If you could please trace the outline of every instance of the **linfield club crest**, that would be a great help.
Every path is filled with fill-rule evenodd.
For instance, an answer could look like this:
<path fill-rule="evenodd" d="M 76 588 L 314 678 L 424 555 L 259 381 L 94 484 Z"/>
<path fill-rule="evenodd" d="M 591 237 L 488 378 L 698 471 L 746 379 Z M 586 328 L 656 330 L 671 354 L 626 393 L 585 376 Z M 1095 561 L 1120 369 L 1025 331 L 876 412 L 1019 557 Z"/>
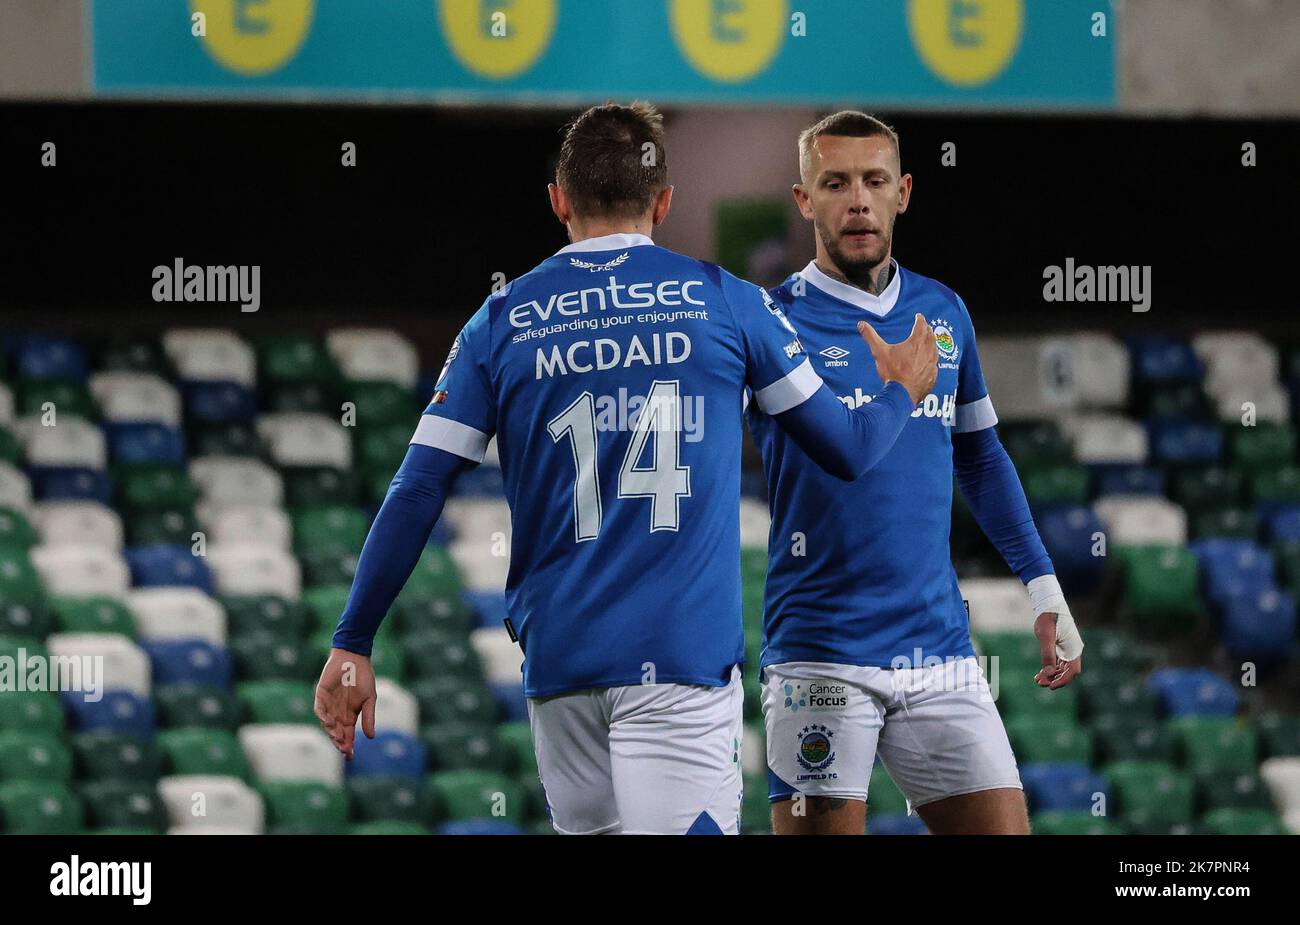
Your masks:
<path fill-rule="evenodd" d="M 832 740 L 835 733 L 823 724 L 809 724 L 798 733 L 799 745 L 796 755 L 797 762 L 807 771 L 816 772 L 824 770 L 832 764 L 835 758 Z"/>
<path fill-rule="evenodd" d="M 945 319 L 931 319 L 930 323 L 935 337 L 936 347 L 941 357 L 948 360 L 953 360 L 957 358 L 958 348 L 954 339 L 951 326 Z"/>

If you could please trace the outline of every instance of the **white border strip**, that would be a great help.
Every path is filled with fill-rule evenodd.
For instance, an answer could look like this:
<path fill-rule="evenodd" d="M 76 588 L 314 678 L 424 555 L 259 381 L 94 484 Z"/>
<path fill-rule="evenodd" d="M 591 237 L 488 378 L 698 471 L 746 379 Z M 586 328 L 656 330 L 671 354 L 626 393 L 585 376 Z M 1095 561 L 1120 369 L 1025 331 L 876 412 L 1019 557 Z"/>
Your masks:
<path fill-rule="evenodd" d="M 998 418 L 992 404 L 990 396 L 987 395 L 976 401 L 956 406 L 954 433 L 963 433 L 972 432 L 992 427 L 998 423 Z"/>
<path fill-rule="evenodd" d="M 762 412 L 771 415 L 780 414 L 802 404 L 822 386 L 822 380 L 812 367 L 807 358 L 801 364 L 788 374 L 754 393 L 754 399 Z"/>
<path fill-rule="evenodd" d="M 423 414 L 410 443 L 447 451 L 476 463 L 483 461 L 489 439 L 487 434 L 457 421 L 429 414 Z"/>

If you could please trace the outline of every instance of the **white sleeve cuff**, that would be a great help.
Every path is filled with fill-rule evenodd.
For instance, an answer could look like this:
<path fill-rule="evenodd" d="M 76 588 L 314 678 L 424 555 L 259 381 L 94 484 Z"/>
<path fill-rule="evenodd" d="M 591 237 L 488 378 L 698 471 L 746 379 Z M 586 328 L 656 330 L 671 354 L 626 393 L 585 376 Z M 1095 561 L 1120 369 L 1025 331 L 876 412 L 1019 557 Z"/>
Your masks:
<path fill-rule="evenodd" d="M 487 434 L 472 427 L 450 419 L 428 414 L 424 414 L 420 421 L 410 443 L 423 445 L 449 452 L 476 463 L 483 461 L 489 438 Z"/>

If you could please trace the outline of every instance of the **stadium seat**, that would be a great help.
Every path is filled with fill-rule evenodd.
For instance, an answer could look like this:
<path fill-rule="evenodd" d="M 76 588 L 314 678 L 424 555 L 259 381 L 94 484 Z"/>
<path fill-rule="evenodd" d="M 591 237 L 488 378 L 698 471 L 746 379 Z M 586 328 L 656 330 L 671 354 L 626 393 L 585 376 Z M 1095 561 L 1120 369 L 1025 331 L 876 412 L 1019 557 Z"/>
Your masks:
<path fill-rule="evenodd" d="M 1232 719 L 1212 716 L 1185 715 L 1173 718 L 1169 723 L 1170 729 L 1179 742 L 1183 766 L 1194 775 L 1223 774 L 1234 774 L 1253 770 L 1258 764 L 1258 748 L 1254 730 Z"/>
<path fill-rule="evenodd" d="M 180 430 L 153 422 L 110 423 L 107 427 L 107 435 L 112 458 L 115 464 L 185 466 L 185 450 L 184 437 Z"/>
<path fill-rule="evenodd" d="M 1148 434 L 1143 426 L 1120 415 L 1091 413 L 1068 417 L 1063 420 L 1063 428 L 1073 446 L 1075 460 L 1085 464 L 1117 464 L 1142 465 L 1148 457 Z"/>
<path fill-rule="evenodd" d="M 968 607 L 971 631 L 978 633 L 991 633 L 1003 631 L 1023 631 L 1033 627 L 1034 617 L 1028 595 L 1023 584 L 1015 578 L 972 578 L 960 582 L 959 590 Z"/>
<path fill-rule="evenodd" d="M 341 387 L 342 397 L 353 404 L 355 411 L 354 426 L 363 433 L 387 425 L 397 425 L 404 430 L 408 443 L 427 399 L 423 402 L 416 397 L 410 385 L 405 385 L 392 381 L 377 381 L 351 380 Z"/>
<path fill-rule="evenodd" d="M 1268 712 L 1257 717 L 1255 724 L 1260 736 L 1261 755 L 1266 758 L 1289 756 L 1300 756 L 1300 716 L 1277 712 Z"/>
<path fill-rule="evenodd" d="M 474 649 L 466 638 L 430 630 L 406 635 L 401 642 L 401 647 L 413 678 L 434 678 L 459 681 L 482 678 L 482 668 Z M 518 683 L 520 678 L 514 677 L 513 682 Z"/>
<path fill-rule="evenodd" d="M 1212 417 L 1209 404 L 1198 382 L 1189 382 L 1150 383 L 1135 396 L 1134 407 L 1138 417 L 1150 422 L 1160 419 L 1191 420 L 1209 421 Z"/>
<path fill-rule="evenodd" d="M 1259 774 L 1269 789 L 1275 805 L 1281 813 L 1289 817 L 1300 809 L 1300 757 L 1289 756 L 1269 758 L 1260 764 Z"/>
<path fill-rule="evenodd" d="M 1127 339 L 1134 379 L 1140 382 L 1199 382 L 1203 374 L 1203 367 L 1191 345 L 1185 341 L 1174 337 L 1140 336 Z"/>
<path fill-rule="evenodd" d="M 1091 725 L 1098 763 L 1103 764 L 1122 761 L 1152 761 L 1173 764 L 1177 759 L 1178 753 L 1175 738 L 1165 724 L 1153 718 L 1139 715 L 1131 716 L 1113 712 L 1096 716 Z"/>
<path fill-rule="evenodd" d="M 435 770 L 468 770 L 475 769 L 508 772 L 515 758 L 505 744 L 498 739 L 493 726 L 489 724 L 462 722 L 446 722 L 424 727 L 419 736 L 421 743 L 426 747 L 429 760 L 429 767 Z"/>
<path fill-rule="evenodd" d="M 182 390 L 187 418 L 193 422 L 217 422 L 221 423 L 245 421 L 252 421 L 257 415 L 255 391 L 247 385 L 233 381 L 201 381 L 191 380 L 182 382 Z"/>
<path fill-rule="evenodd" d="M 26 515 L 32 511 L 33 500 L 32 487 L 28 476 L 8 461 L 0 461 L 0 506 L 17 511 Z"/>
<path fill-rule="evenodd" d="M 344 789 L 315 782 L 270 781 L 258 783 L 257 789 L 262 797 L 266 813 L 266 825 L 272 834 L 302 834 L 339 835 L 346 831 L 348 820 L 348 795 Z"/>
<path fill-rule="evenodd" d="M 233 731 L 240 723 L 240 709 L 234 695 L 227 687 L 212 683 L 184 682 L 159 684 L 154 694 L 163 727 L 184 728 L 196 727 Z"/>
<path fill-rule="evenodd" d="M 276 595 L 263 594 L 259 595 L 227 595 L 220 599 L 226 611 L 229 631 L 232 637 L 256 633 L 265 633 L 287 641 L 299 639 L 305 635 L 309 627 L 309 612 L 301 601 L 292 601 Z"/>
<path fill-rule="evenodd" d="M 145 830 L 151 833 L 161 833 L 167 826 L 167 812 L 154 781 L 98 780 L 81 784 L 78 791 L 84 802 L 87 822 L 96 830 L 119 829 Z"/>
<path fill-rule="evenodd" d="M 319 671 L 322 664 L 296 640 L 287 640 L 264 633 L 254 633 L 232 639 L 230 647 L 238 675 L 242 680 L 311 680 Z"/>
<path fill-rule="evenodd" d="M 1158 418 L 1148 423 L 1150 453 L 1152 461 L 1169 465 L 1209 465 L 1219 462 L 1223 454 L 1223 433 L 1216 424 L 1205 422 Z"/>
<path fill-rule="evenodd" d="M 1020 776 L 1031 812 L 1058 811 L 1090 811 L 1100 800 L 1104 800 L 1108 790 L 1106 781 L 1091 771 L 1086 764 L 1056 762 L 1052 763 L 1028 763 L 1020 765 Z"/>
<path fill-rule="evenodd" d="M 99 353 L 98 368 L 105 372 L 149 373 L 168 379 L 172 371 L 159 341 L 153 338 L 128 335 L 110 337 Z"/>
<path fill-rule="evenodd" d="M 1038 835 L 1116 835 L 1123 834 L 1122 826 L 1110 818 L 1083 811 L 1048 811 L 1034 814 L 1031 821 L 1031 832 Z"/>
<path fill-rule="evenodd" d="M 323 415 L 279 413 L 259 415 L 256 426 L 259 435 L 266 443 L 277 466 L 322 467 L 349 470 L 352 465 L 352 446 L 349 428 L 343 427 L 337 419 Z"/>
<path fill-rule="evenodd" d="M 249 766 L 245 755 L 234 735 L 227 730 L 214 728 L 187 727 L 174 729 L 165 729 L 158 732 L 158 745 L 163 756 L 166 773 L 173 775 L 201 775 L 234 777 L 243 780 L 249 777 Z"/>
<path fill-rule="evenodd" d="M 206 641 L 217 647 L 224 647 L 227 638 L 225 613 L 220 604 L 207 595 L 193 588 L 157 587 L 132 590 L 127 596 L 127 605 L 131 611 L 141 640 L 166 640 L 197 639 Z"/>
<path fill-rule="evenodd" d="M 1255 512 L 1247 509 L 1231 507 L 1223 507 L 1201 510 L 1191 516 L 1191 535 L 1196 539 L 1246 539 L 1253 540 L 1259 533 L 1259 519 Z"/>
<path fill-rule="evenodd" d="M 1123 568 L 1124 590 L 1120 605 L 1120 618 L 1143 635 L 1167 635 L 1185 632 L 1204 611 L 1198 592 L 1198 575 L 1196 559 L 1186 548 L 1178 545 L 1143 545 L 1139 546 L 1116 546 L 1112 552 Z"/>
<path fill-rule="evenodd" d="M 1220 420 L 1228 425 L 1240 425 L 1251 419 L 1260 424 L 1285 425 L 1290 419 L 1290 398 L 1285 388 L 1275 382 L 1249 384 L 1233 383 L 1223 383 L 1215 394 L 1216 411 Z"/>
<path fill-rule="evenodd" d="M 126 637 L 110 633 L 55 633 L 46 638 L 45 644 L 51 657 L 67 659 L 80 665 L 97 665 L 102 658 L 102 676 L 97 680 L 104 690 L 127 690 L 143 698 L 148 698 L 151 688 L 149 659 L 142 649 Z M 86 686 L 89 679 L 83 677 L 82 684 Z"/>
<path fill-rule="evenodd" d="M 17 780 L 38 781 L 49 781 L 67 784 L 72 780 L 73 759 L 70 751 L 56 734 L 29 730 L 0 731 L 0 782 Z"/>
<path fill-rule="evenodd" d="M 156 781 L 161 771 L 161 755 L 153 739 L 139 736 L 120 734 L 109 731 L 79 733 L 71 738 L 79 779 L 86 781 L 128 781 L 151 782 Z"/>
<path fill-rule="evenodd" d="M 155 720 L 152 701 L 128 690 L 107 690 L 99 700 L 89 700 L 79 694 L 63 693 L 61 698 L 69 717 L 71 727 L 79 731 L 106 731 L 148 737 L 153 735 Z"/>
<path fill-rule="evenodd" d="M 280 475 L 260 460 L 235 456 L 209 456 L 195 459 L 189 465 L 189 475 L 201 494 L 202 500 L 215 508 L 244 504 L 278 507 L 283 503 L 284 489 Z"/>
<path fill-rule="evenodd" d="M 323 783 L 332 786 L 342 786 L 344 756 L 337 751 L 324 732 L 318 727 L 299 724 L 248 724 L 239 729 L 238 738 L 255 779 L 259 781 L 307 781 Z"/>
<path fill-rule="evenodd" d="M 1240 809 L 1224 808 L 1211 811 L 1202 817 L 1200 827 L 1201 831 L 1210 835 L 1278 835 L 1288 834 L 1286 828 L 1276 814 L 1266 809 Z"/>
<path fill-rule="evenodd" d="M 204 557 L 194 555 L 190 547 L 178 545 L 155 545 L 153 546 L 129 547 L 123 552 L 130 568 L 133 584 L 138 588 L 165 587 L 186 587 L 196 589 L 210 595 L 214 590 L 213 576 Z"/>
<path fill-rule="evenodd" d="M 164 351 L 182 381 L 232 381 L 251 388 L 256 384 L 256 357 L 251 347 L 231 331 L 212 329 L 173 329 L 164 333 L 162 341 Z"/>
<path fill-rule="evenodd" d="M 324 505 L 352 505 L 361 502 L 362 487 L 359 474 L 354 469 L 340 469 L 328 466 L 294 466 L 281 468 L 284 480 L 286 505 L 291 508 L 299 508 Z"/>
<path fill-rule="evenodd" d="M 247 722 L 259 724 L 303 724 L 315 726 L 317 722 L 314 712 L 314 689 L 308 681 L 298 681 L 263 680 L 240 682 L 236 689 L 243 716 Z"/>
<path fill-rule="evenodd" d="M 265 454 L 265 448 L 251 422 L 241 421 L 217 422 L 191 422 L 187 432 L 191 454 L 195 458 L 259 458 Z"/>
<path fill-rule="evenodd" d="M 422 777 L 352 776 L 347 779 L 346 791 L 351 807 L 351 818 L 362 823 L 393 822 L 409 822 L 426 828 L 442 815 L 442 809 L 434 793 Z"/>
<path fill-rule="evenodd" d="M 213 545 L 208 548 L 207 560 L 214 574 L 216 590 L 222 595 L 239 596 L 273 595 L 292 601 L 298 599 L 301 593 L 301 571 L 298 561 L 283 548 L 264 543 L 255 545 L 239 543 L 231 545 Z"/>
<path fill-rule="evenodd" d="M 1297 622 L 1295 597 L 1270 585 L 1223 599 L 1220 617 L 1220 636 L 1226 652 L 1233 658 L 1251 660 L 1267 665 L 1282 664 L 1292 653 L 1295 646 Z"/>
<path fill-rule="evenodd" d="M 23 443 L 28 466 L 38 468 L 70 468 L 102 470 L 107 467 L 108 451 L 104 433 L 97 425 L 75 417 L 60 417 L 56 426 L 43 426 L 39 420 L 27 419 L 21 423 L 18 434 Z"/>
<path fill-rule="evenodd" d="M 1108 546 L 1151 544 L 1184 544 L 1187 540 L 1187 522 L 1185 512 L 1178 506 L 1164 499 L 1141 497 L 1116 496 L 1097 500 L 1093 507 L 1105 527 Z"/>
<path fill-rule="evenodd" d="M 358 734 L 354 740 L 354 756 L 347 766 L 348 776 L 417 777 L 423 773 L 427 765 L 427 751 L 418 738 L 399 731 L 378 729 L 373 740 Z"/>
<path fill-rule="evenodd" d="M 155 684 L 197 684 L 228 688 L 231 678 L 231 660 L 227 650 L 200 639 L 145 640 L 141 645 L 148 654 Z"/>
<path fill-rule="evenodd" d="M 66 784 L 53 781 L 18 780 L 14 781 L 0 781 L 0 832 L 11 835 L 80 834 L 84 817 L 81 801 Z"/>
<path fill-rule="evenodd" d="M 1110 786 L 1113 805 L 1110 812 L 1119 814 L 1123 822 L 1136 834 L 1166 834 L 1190 826 L 1194 821 L 1194 787 L 1190 777 L 1166 764 L 1146 761 L 1119 761 L 1106 766 L 1104 775 Z"/>
<path fill-rule="evenodd" d="M 1195 775 L 1200 804 L 1205 811 L 1224 808 L 1273 810 L 1271 797 L 1257 769 L 1253 767 L 1248 770 L 1234 773 L 1225 773 L 1214 771 Z"/>
<path fill-rule="evenodd" d="M 1198 334 L 1192 341 L 1192 346 L 1205 369 L 1206 389 L 1214 394 L 1219 386 L 1229 384 L 1265 384 L 1277 380 L 1279 368 L 1279 354 L 1277 348 L 1258 333 L 1242 331 L 1214 331 Z"/>
<path fill-rule="evenodd" d="M 445 811 L 446 818 L 453 821 L 484 818 L 506 819 L 518 825 L 524 821 L 525 797 L 521 787 L 504 775 L 497 773 L 467 770 L 438 771 L 427 776 L 427 785 Z"/>
<path fill-rule="evenodd" d="M 1092 493 L 1100 498 L 1121 495 L 1145 495 L 1161 497 L 1165 494 L 1165 476 L 1161 470 L 1139 465 L 1117 464 L 1098 464 L 1091 467 L 1094 488 Z"/>
<path fill-rule="evenodd" d="M 1250 481 L 1250 493 L 1258 508 L 1265 517 L 1279 509 L 1300 504 L 1300 467 L 1288 464 L 1255 472 Z"/>
<path fill-rule="evenodd" d="M 238 777 L 214 772 L 184 772 L 161 778 L 158 784 L 158 791 L 166 810 L 171 834 L 198 834 L 205 830 L 215 834 L 219 832 L 262 834 L 265 826 L 265 809 L 260 794 Z"/>
<path fill-rule="evenodd" d="M 369 521 L 361 511 L 354 507 L 343 505 L 325 505 L 317 507 L 302 508 L 295 511 L 292 518 L 293 547 L 300 552 L 312 549 L 339 548 L 355 552 L 359 552 L 369 530 Z"/>
<path fill-rule="evenodd" d="M 161 510 L 190 509 L 196 497 L 195 487 L 184 470 L 168 465 L 140 465 L 115 468 L 120 506 L 134 513 L 149 510 Z"/>
<path fill-rule="evenodd" d="M 485 679 L 490 682 L 517 683 L 521 676 L 523 659 L 523 654 L 517 643 L 511 640 L 508 632 L 502 627 L 476 628 L 469 636 L 471 646 L 478 657 Z M 456 633 L 458 628 L 450 627 L 433 632 Z M 757 662 L 751 662 L 747 652 L 747 665 L 756 666 Z M 748 672 L 753 673 L 752 667 Z"/>
<path fill-rule="evenodd" d="M 1194 715 L 1231 717 L 1237 712 L 1238 696 L 1232 685 L 1208 669 L 1176 668 L 1163 668 L 1151 673 L 1146 682 L 1159 695 L 1165 713 L 1172 717 Z"/>
<path fill-rule="evenodd" d="M 1087 730 L 1051 717 L 1044 718 L 1032 715 L 1023 715 L 1007 719 L 1006 727 L 1017 761 L 1023 763 L 1042 763 L 1055 762 L 1087 765 L 1091 762 L 1093 746 L 1091 735 Z"/>
<path fill-rule="evenodd" d="M 1106 558 L 1092 554 L 1097 545 L 1098 534 L 1104 533 L 1102 522 L 1089 507 L 1078 505 L 1069 505 L 1042 511 L 1036 518 L 1043 543 L 1052 560 L 1055 572 L 1066 594 L 1087 594 L 1096 589 L 1105 572 Z"/>
<path fill-rule="evenodd" d="M 127 563 L 119 552 L 99 546 L 81 545 L 63 545 L 55 546 L 41 545 L 31 549 L 31 561 L 39 572 L 42 585 L 50 595 L 83 597 L 99 595 L 117 597 L 124 595 L 130 584 L 130 571 Z"/>
<path fill-rule="evenodd" d="M 48 546 L 71 545 L 99 545 L 111 550 L 121 550 L 123 543 L 123 529 L 121 517 L 111 508 L 94 502 L 76 501 L 42 502 L 35 507 L 33 520 L 39 532 L 42 544 Z"/>
<path fill-rule="evenodd" d="M 178 429 L 183 421 L 181 397 L 173 385 L 154 373 L 130 370 L 109 370 L 95 373 L 90 379 L 90 390 L 101 411 L 105 421 L 113 423 L 138 422 L 154 422 Z"/>
<path fill-rule="evenodd" d="M 0 690 L 0 730 L 24 730 L 58 734 L 64 730 L 65 717 L 57 694 L 50 692 Z"/>
<path fill-rule="evenodd" d="M 326 336 L 326 345 L 344 377 L 352 381 L 384 381 L 396 383 L 408 389 L 414 388 L 419 375 L 419 360 L 415 348 L 405 337 L 392 330 L 356 328 L 336 328 Z"/>
<path fill-rule="evenodd" d="M 207 524 L 210 542 L 216 547 L 235 546 L 242 544 L 275 546 L 286 550 L 290 549 L 293 532 L 289 517 L 284 511 L 276 507 L 256 505 L 235 505 L 214 510 L 212 521 Z"/>

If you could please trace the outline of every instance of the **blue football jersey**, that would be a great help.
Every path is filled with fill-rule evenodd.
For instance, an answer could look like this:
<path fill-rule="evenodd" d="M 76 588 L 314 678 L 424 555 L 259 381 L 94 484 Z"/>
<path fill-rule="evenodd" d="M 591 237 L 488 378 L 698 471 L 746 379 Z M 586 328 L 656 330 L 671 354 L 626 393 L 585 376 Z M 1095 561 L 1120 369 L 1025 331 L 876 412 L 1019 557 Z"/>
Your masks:
<path fill-rule="evenodd" d="M 807 661 L 878 667 L 922 664 L 925 659 L 972 655 L 968 619 L 950 559 L 950 523 L 953 479 L 952 432 L 975 431 L 997 423 L 981 371 L 971 319 L 961 299 L 942 284 L 899 267 L 884 291 L 877 297 L 828 276 L 812 263 L 770 293 L 797 329 L 818 374 L 845 404 L 855 408 L 882 388 L 867 344 L 855 333 L 858 320 L 868 321 L 886 342 L 897 343 L 908 337 L 919 311 L 934 330 L 939 358 L 937 383 L 919 404 L 882 462 L 853 483 L 831 478 L 806 456 L 760 408 L 747 408 L 747 421 L 763 455 L 772 516 L 764 610 L 763 665 Z"/>
<path fill-rule="evenodd" d="M 505 601 L 524 653 L 524 690 L 532 698 L 581 689 L 649 683 L 724 685 L 743 656 L 739 559 L 739 496 L 743 393 L 749 387 L 766 413 L 777 414 L 801 404 L 822 385 L 793 329 L 768 294 L 713 265 L 664 250 L 642 235 L 616 234 L 572 244 L 487 299 L 455 340 L 434 395 L 412 440 L 480 462 L 490 437 L 496 437 L 513 531 Z"/>

